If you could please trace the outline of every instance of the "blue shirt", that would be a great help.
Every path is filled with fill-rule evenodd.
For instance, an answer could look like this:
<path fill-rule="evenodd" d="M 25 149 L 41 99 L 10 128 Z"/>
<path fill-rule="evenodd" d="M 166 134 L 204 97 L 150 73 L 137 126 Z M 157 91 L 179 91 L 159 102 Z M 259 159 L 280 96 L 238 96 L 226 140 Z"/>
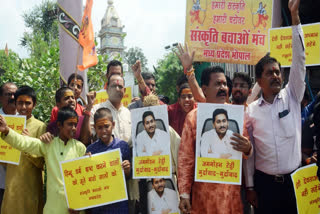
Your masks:
<path fill-rule="evenodd" d="M 131 163 L 131 152 L 128 143 L 113 136 L 113 141 L 108 145 L 105 144 L 99 139 L 92 144 L 87 147 L 87 153 L 90 152 L 93 154 L 104 152 L 120 148 L 122 159 L 122 161 L 127 160 Z M 90 209 L 91 213 L 94 214 L 127 214 L 129 213 L 128 202 L 129 201 L 123 201 L 119 202 L 94 208 Z"/>

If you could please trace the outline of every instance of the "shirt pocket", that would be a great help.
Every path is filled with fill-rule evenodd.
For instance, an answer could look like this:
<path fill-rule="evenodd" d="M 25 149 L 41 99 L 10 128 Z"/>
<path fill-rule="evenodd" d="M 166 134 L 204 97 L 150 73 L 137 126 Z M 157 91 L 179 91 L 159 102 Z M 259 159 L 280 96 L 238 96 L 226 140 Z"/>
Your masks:
<path fill-rule="evenodd" d="M 280 127 L 276 127 L 276 135 L 282 138 L 289 138 L 294 137 L 296 129 L 295 128 L 295 123 L 294 119 L 293 114 L 294 113 L 290 112 L 285 116 L 283 117 L 278 119 L 279 121 L 278 126 Z"/>

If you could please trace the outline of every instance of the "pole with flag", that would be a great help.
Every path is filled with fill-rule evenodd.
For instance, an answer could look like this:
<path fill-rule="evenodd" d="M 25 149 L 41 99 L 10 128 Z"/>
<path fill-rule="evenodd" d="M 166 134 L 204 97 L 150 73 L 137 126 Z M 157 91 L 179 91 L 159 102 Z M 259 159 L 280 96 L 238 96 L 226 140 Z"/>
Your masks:
<path fill-rule="evenodd" d="M 80 29 L 79 40 L 79 44 L 83 47 L 82 60 L 82 65 L 78 65 L 78 70 L 83 71 L 88 68 L 92 66 L 95 66 L 98 62 L 97 54 L 94 41 L 94 35 L 92 22 L 91 17 L 91 12 L 92 8 L 93 0 L 86 0 L 86 5 L 82 19 L 81 30 Z"/>

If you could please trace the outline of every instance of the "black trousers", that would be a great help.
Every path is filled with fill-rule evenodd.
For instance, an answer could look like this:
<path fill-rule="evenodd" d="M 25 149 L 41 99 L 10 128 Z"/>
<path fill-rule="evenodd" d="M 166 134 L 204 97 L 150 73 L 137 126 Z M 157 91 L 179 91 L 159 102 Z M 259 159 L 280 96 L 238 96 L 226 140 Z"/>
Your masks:
<path fill-rule="evenodd" d="M 1 214 L 1 206 L 4 194 L 4 189 L 0 189 L 0 214 Z"/>
<path fill-rule="evenodd" d="M 277 177 L 270 175 L 264 173 L 256 169 L 254 177 L 255 189 L 258 199 L 258 209 L 256 210 L 258 214 L 297 214 L 296 200 L 293 186 L 290 174 L 287 174 L 282 177 Z"/>

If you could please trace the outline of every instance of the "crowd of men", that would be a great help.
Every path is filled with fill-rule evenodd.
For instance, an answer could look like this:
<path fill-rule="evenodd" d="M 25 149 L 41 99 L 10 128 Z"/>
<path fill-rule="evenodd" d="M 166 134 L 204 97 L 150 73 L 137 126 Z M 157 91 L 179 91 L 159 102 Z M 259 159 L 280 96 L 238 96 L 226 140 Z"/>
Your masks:
<path fill-rule="evenodd" d="M 256 85 L 252 88 L 252 79 L 246 73 L 236 72 L 229 84 L 224 69 L 217 67 L 207 67 L 202 73 L 200 87 L 196 81 L 192 65 L 195 52 L 189 53 L 188 47 L 178 46 L 177 56 L 184 68 L 184 73 L 177 79 L 176 90 L 178 100 L 175 104 L 167 105 L 170 129 L 170 152 L 172 160 L 173 178 L 177 180 L 180 213 L 206 214 L 247 213 L 247 205 L 252 205 L 257 213 L 297 213 L 296 202 L 290 174 L 303 165 L 319 162 L 317 156 L 320 128 L 320 100 L 318 95 L 309 105 L 301 105 L 305 92 L 305 53 L 303 34 L 298 14 L 299 0 L 289 0 L 289 7 L 292 18 L 292 63 L 288 82 L 284 88 L 280 63 L 268 54 L 261 59 L 255 67 Z M 172 208 L 155 212 L 164 195 L 168 195 L 175 200 L 172 191 L 166 187 L 164 179 L 151 179 L 152 191 L 146 192 L 146 181 L 132 179 L 131 174 L 132 166 L 131 109 L 164 104 L 156 95 L 156 80 L 152 73 L 141 73 L 141 64 L 138 60 L 132 67 L 142 97 L 135 97 L 127 109 L 121 102 L 125 92 L 122 63 L 113 59 L 108 65 L 106 75 L 107 81 L 105 86 L 109 100 L 94 106 L 95 92 L 87 93 L 87 104 L 83 106 L 77 102 L 82 91 L 83 83 L 82 76 L 75 74 L 71 75 L 67 84 L 56 91 L 56 105 L 52 110 L 50 123 L 47 125 L 33 117 L 32 112 L 37 105 L 36 92 L 28 86 L 17 86 L 11 82 L 3 83 L 0 89 L 1 115 L 25 115 L 27 120 L 23 135 L 32 137 L 23 137 L 8 129 L 4 118 L 0 115 L 0 126 L 1 138 L 23 152 L 18 166 L 10 164 L 0 165 L 0 201 L 2 214 L 53 213 L 79 213 L 67 208 L 58 162 L 60 161 L 119 148 L 122 155 L 122 166 L 125 173 L 128 193 L 128 201 L 103 206 L 85 211 L 90 213 L 172 213 Z M 221 139 L 228 136 L 233 142 L 229 147 L 243 153 L 243 186 L 225 184 L 194 182 L 197 115 L 197 102 L 239 105 L 245 105 L 244 133 L 227 136 L 227 130 L 221 130 L 215 120 L 224 121 L 226 128 L 228 116 L 224 109 L 218 109 L 212 119 L 217 133 L 213 133 Z M 156 128 L 154 114 L 147 111 L 143 116 L 143 123 L 145 130 L 138 135 L 145 144 L 137 153 L 141 156 L 148 151 L 148 144 L 153 142 L 152 137 L 161 131 Z M 159 203 L 146 202 L 148 195 L 158 199 Z M 43 190 L 43 170 L 46 170 L 45 190 Z M 210 156 L 214 151 L 206 149 L 206 154 Z M 43 195 L 46 191 L 45 202 Z"/>

